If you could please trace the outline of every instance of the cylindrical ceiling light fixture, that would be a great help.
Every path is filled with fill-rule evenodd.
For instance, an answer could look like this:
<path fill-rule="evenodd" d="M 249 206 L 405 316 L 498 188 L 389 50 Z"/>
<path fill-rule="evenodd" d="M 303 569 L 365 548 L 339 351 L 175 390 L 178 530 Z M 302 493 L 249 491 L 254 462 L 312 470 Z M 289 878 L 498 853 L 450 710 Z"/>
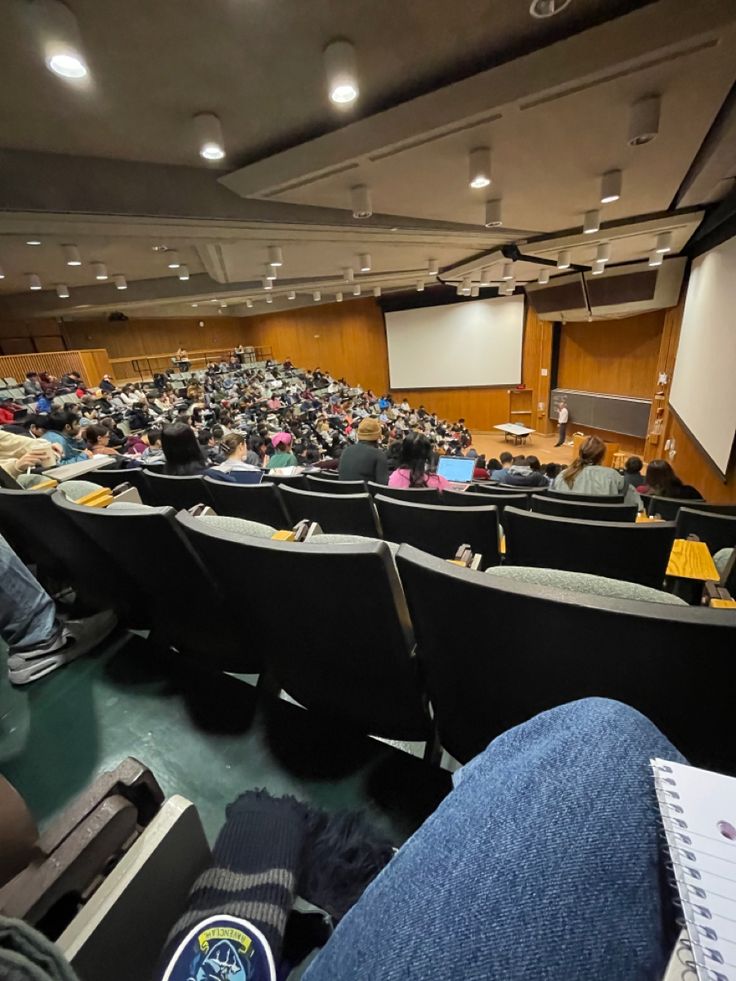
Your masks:
<path fill-rule="evenodd" d="M 316 303 L 317 302 L 321 301 L 321 292 L 318 290 L 314 290 L 312 296 L 313 294 L 313 299 Z"/>
<path fill-rule="evenodd" d="M 344 282 L 347 283 L 352 283 L 354 280 L 354 270 L 350 267 L 344 267 L 342 270 Z"/>
<path fill-rule="evenodd" d="M 633 104 L 631 108 L 628 141 L 629 146 L 640 146 L 650 142 L 658 136 L 660 115 L 660 95 L 650 95 L 644 97 Z"/>
<path fill-rule="evenodd" d="M 596 261 L 604 263 L 610 261 L 611 253 L 611 246 L 609 242 L 604 242 L 597 245 L 596 257 Z"/>
<path fill-rule="evenodd" d="M 428 264 L 427 271 L 429 276 L 432 277 L 439 275 L 439 267 L 438 260 L 434 259 L 429 259 Z"/>
<path fill-rule="evenodd" d="M 370 189 L 367 185 L 363 184 L 351 187 L 351 196 L 353 217 L 357 219 L 370 218 L 373 212 Z"/>
<path fill-rule="evenodd" d="M 179 280 L 183 281 L 187 281 L 190 277 L 189 271 L 187 265 L 181 264 L 178 270 L 178 276 Z"/>
<path fill-rule="evenodd" d="M 70 294 L 68 286 L 64 284 L 58 284 L 56 287 L 56 293 L 59 298 L 69 298 Z"/>
<path fill-rule="evenodd" d="M 209 161 L 221 161 L 225 156 L 224 140 L 222 126 L 218 116 L 210 112 L 204 112 L 194 116 L 194 124 L 199 153 L 202 158 Z"/>
<path fill-rule="evenodd" d="M 471 282 L 471 278 L 468 276 L 462 278 L 462 287 L 463 293 L 468 294 L 470 293 L 472 283 Z"/>
<path fill-rule="evenodd" d="M 283 265 L 283 256 L 281 247 L 277 246 L 269 246 L 268 251 L 268 259 L 270 267 L 279 267 Z"/>
<path fill-rule="evenodd" d="M 362 273 L 370 272 L 371 268 L 371 258 L 370 254 L 364 253 L 359 255 L 359 268 Z"/>
<path fill-rule="evenodd" d="M 622 174 L 621 170 L 611 170 L 602 175 L 601 186 L 600 203 L 605 204 L 612 203 L 620 199 L 622 187 Z"/>
<path fill-rule="evenodd" d="M 600 214 L 598 209 L 592 209 L 584 213 L 583 233 L 590 234 L 598 232 L 600 228 Z"/>
<path fill-rule="evenodd" d="M 463 283 L 459 283 L 456 288 L 456 295 L 461 296 L 465 295 L 464 294 L 464 290 L 462 284 Z"/>
<path fill-rule="evenodd" d="M 658 252 L 655 250 L 650 253 L 648 263 L 649 267 L 654 267 L 661 266 L 663 262 L 663 254 Z"/>
<path fill-rule="evenodd" d="M 592 271 L 592 275 L 602 275 L 605 270 L 605 262 L 596 259 L 593 263 L 591 273 Z"/>
<path fill-rule="evenodd" d="M 489 267 L 484 267 L 481 271 L 480 280 L 480 284 L 483 286 L 491 284 L 492 280 L 492 269 L 489 265 Z"/>
<path fill-rule="evenodd" d="M 343 293 L 339 291 L 335 294 L 335 298 L 336 302 L 343 302 Z"/>
<path fill-rule="evenodd" d="M 361 286 L 359 285 L 355 285 L 353 289 L 353 295 L 357 297 L 361 295 Z"/>
<path fill-rule="evenodd" d="M 501 226 L 503 223 L 501 213 L 501 199 L 496 199 L 487 201 L 485 207 L 485 216 L 484 225 L 488 228 Z"/>
<path fill-rule="evenodd" d="M 273 303 L 273 299 L 272 295 L 267 295 L 265 298 L 265 302 L 268 304 L 272 304 Z"/>
<path fill-rule="evenodd" d="M 377 298 L 381 296 L 382 291 L 380 286 L 375 286 L 373 289 L 373 296 Z"/>
<path fill-rule="evenodd" d="M 177 250 L 167 250 L 166 253 L 167 264 L 168 268 L 174 270 L 179 268 L 181 264 Z"/>
<path fill-rule="evenodd" d="M 473 285 L 471 289 L 471 297 L 477 298 L 480 294 L 480 289 L 478 285 Z"/>
<path fill-rule="evenodd" d="M 423 292 L 425 288 L 425 284 L 424 280 L 420 279 L 416 282 L 416 291 L 419 292 Z"/>
<path fill-rule="evenodd" d="M 355 52 L 353 45 L 345 39 L 336 39 L 326 46 L 323 53 L 329 100 L 338 107 L 346 107 L 353 103 L 359 95 L 359 90 Z"/>
<path fill-rule="evenodd" d="M 4 271 L 2 267 L 0 265 L 0 280 L 3 280 L 5 277 Z"/>
<path fill-rule="evenodd" d="M 271 281 L 277 280 L 277 269 L 269 264 L 265 268 L 265 278 Z"/>
<path fill-rule="evenodd" d="M 262 280 L 262 288 L 265 290 L 273 290 L 273 281 L 265 276 Z"/>
<path fill-rule="evenodd" d="M 34 19 L 33 29 L 41 44 L 44 61 L 48 69 L 59 77 L 71 81 L 78 81 L 87 77 L 89 72 L 84 54 L 77 20 L 71 10 L 61 0 L 35 0 L 32 4 L 26 5 L 30 16 Z"/>
<path fill-rule="evenodd" d="M 28 283 L 30 291 L 38 291 L 42 289 L 42 286 L 40 278 L 37 274 L 33 273 L 28 275 Z"/>
<path fill-rule="evenodd" d="M 250 298 L 246 298 L 245 303 L 245 304 L 248 309 L 252 309 L 253 307 L 253 300 Z"/>
<path fill-rule="evenodd" d="M 489 186 L 491 182 L 491 152 L 489 147 L 477 147 L 470 151 L 469 158 L 469 186 L 474 189 L 479 189 Z"/>
<path fill-rule="evenodd" d="M 565 270 L 571 267 L 571 253 L 569 249 L 563 249 L 558 253 L 557 264 L 558 270 Z"/>
<path fill-rule="evenodd" d="M 544 285 L 548 283 L 550 278 L 550 272 L 549 268 L 543 268 L 539 270 L 538 279 L 538 283 Z"/>
<path fill-rule="evenodd" d="M 121 274 L 114 275 L 114 282 L 116 289 L 120 290 L 124 290 L 128 288 L 127 283 L 125 276 Z"/>
<path fill-rule="evenodd" d="M 104 281 L 108 279 L 108 271 L 105 263 L 96 261 L 92 263 L 92 266 L 96 280 L 100 281 Z"/>
<path fill-rule="evenodd" d="M 72 244 L 66 244 L 62 246 L 65 263 L 69 266 L 81 266 L 81 259 L 78 247 Z"/>
<path fill-rule="evenodd" d="M 515 292 L 516 282 L 514 278 L 504 282 L 501 288 L 500 292 L 504 295 L 511 295 Z"/>
<path fill-rule="evenodd" d="M 672 232 L 663 232 L 658 235 L 655 248 L 656 252 L 663 254 L 672 251 Z"/>
<path fill-rule="evenodd" d="M 513 262 L 509 261 L 505 261 L 503 265 L 503 269 L 501 278 L 505 281 L 513 280 Z"/>
<path fill-rule="evenodd" d="M 292 301 L 296 299 L 296 292 L 292 290 L 288 292 L 287 297 L 288 300 Z"/>

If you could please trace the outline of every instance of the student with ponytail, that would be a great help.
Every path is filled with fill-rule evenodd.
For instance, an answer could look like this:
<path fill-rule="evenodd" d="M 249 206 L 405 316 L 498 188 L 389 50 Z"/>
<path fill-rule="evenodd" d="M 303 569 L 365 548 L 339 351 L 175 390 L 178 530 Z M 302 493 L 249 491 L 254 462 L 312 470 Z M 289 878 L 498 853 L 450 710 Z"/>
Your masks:
<path fill-rule="evenodd" d="M 581 444 L 577 458 L 555 478 L 552 486 L 555 491 L 573 495 L 613 496 L 624 495 L 624 504 L 636 504 L 642 509 L 641 498 L 634 488 L 627 483 L 624 477 L 615 469 L 601 465 L 605 452 L 605 444 L 598 436 L 590 436 Z"/>

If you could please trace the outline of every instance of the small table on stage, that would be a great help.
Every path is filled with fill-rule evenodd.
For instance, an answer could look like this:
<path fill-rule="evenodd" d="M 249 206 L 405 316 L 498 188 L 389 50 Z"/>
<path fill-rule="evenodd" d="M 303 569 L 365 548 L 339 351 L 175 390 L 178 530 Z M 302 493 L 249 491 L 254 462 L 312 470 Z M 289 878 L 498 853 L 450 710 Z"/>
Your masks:
<path fill-rule="evenodd" d="M 525 442 L 529 435 L 535 432 L 535 430 L 524 426 L 512 423 L 507 423 L 494 426 L 494 428 L 503 432 L 505 437 L 505 441 L 508 441 L 509 437 L 513 437 L 514 446 Z"/>

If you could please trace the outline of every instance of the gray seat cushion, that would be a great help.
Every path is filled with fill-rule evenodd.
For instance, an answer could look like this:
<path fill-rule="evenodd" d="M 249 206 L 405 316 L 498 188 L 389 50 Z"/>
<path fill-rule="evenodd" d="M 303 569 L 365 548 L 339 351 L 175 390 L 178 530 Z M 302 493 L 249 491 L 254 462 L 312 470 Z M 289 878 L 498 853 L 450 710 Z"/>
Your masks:
<path fill-rule="evenodd" d="M 573 592 L 619 599 L 652 602 L 673 605 L 688 606 L 685 601 L 667 592 L 642 585 L 591 574 L 540 568 L 517 566 L 496 566 L 486 570 L 487 575 L 508 579 L 519 582 L 552 587 Z"/>
<path fill-rule="evenodd" d="M 207 522 L 216 529 L 229 533 L 252 538 L 271 538 L 277 529 L 269 525 L 237 517 L 218 515 L 202 515 L 199 520 Z"/>
<path fill-rule="evenodd" d="M 63 482 L 58 485 L 58 489 L 70 500 L 75 501 L 91 493 L 105 489 L 100 485 L 89 481 L 72 479 Z"/>

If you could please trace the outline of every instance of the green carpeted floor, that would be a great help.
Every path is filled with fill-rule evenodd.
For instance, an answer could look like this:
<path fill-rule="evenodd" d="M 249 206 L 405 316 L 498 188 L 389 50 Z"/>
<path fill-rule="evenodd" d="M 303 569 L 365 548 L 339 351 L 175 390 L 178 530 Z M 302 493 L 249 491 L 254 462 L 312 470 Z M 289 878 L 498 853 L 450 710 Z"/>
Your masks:
<path fill-rule="evenodd" d="M 399 844 L 420 824 L 450 789 L 450 775 L 388 745 L 335 728 L 331 723 L 282 700 L 256 696 L 255 688 L 243 681 L 158 652 L 138 636 L 121 635 L 95 656 L 84 658 L 26 688 L 10 690 L 4 678 L 0 695 L 0 771 L 18 788 L 42 827 L 100 773 L 130 754 L 150 766 L 166 794 L 181 793 L 196 803 L 211 842 L 223 822 L 225 805 L 247 788 L 264 787 L 274 794 L 291 794 L 329 810 L 364 808 Z"/>

